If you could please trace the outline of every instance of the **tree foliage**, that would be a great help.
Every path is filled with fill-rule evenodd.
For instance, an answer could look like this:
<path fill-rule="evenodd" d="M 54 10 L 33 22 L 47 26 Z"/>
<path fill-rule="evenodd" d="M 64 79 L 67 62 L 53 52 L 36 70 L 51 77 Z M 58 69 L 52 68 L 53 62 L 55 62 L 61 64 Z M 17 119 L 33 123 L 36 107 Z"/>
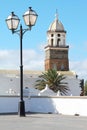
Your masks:
<path fill-rule="evenodd" d="M 85 81 L 84 90 L 84 95 L 87 96 L 87 80 Z"/>
<path fill-rule="evenodd" d="M 65 94 L 66 95 L 69 90 L 69 89 L 66 82 L 63 81 L 66 77 L 63 75 L 58 74 L 56 70 L 52 69 L 51 70 L 47 70 L 49 71 L 44 72 L 40 75 L 38 80 L 36 82 L 36 88 L 40 90 L 44 89 L 47 83 L 48 85 L 48 87 L 56 93 L 59 91 L 60 91 L 61 95 Z"/>

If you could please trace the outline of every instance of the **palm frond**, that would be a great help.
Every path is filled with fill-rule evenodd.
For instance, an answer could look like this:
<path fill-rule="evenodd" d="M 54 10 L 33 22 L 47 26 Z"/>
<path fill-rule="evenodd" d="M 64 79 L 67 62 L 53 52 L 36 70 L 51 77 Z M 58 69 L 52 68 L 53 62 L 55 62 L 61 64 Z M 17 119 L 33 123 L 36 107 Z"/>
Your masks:
<path fill-rule="evenodd" d="M 48 72 L 43 72 L 39 77 L 39 78 L 36 82 L 37 84 L 36 85 L 37 87 L 36 88 L 40 90 L 44 89 L 47 83 L 48 85 L 48 87 L 55 92 L 56 92 L 60 91 L 62 95 L 63 94 L 66 94 L 69 90 L 68 85 L 67 87 L 67 82 L 62 81 L 66 78 L 64 75 L 59 75 L 56 70 L 52 69 L 50 70 L 46 71 Z"/>

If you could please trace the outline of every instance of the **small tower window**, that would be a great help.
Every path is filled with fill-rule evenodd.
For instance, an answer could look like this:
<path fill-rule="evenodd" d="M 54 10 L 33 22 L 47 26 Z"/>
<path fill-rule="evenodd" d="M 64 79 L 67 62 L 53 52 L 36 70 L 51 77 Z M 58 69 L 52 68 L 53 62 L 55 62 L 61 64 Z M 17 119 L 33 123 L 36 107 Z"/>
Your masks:
<path fill-rule="evenodd" d="M 52 37 L 55 35 L 51 34 L 51 38 Z"/>
<path fill-rule="evenodd" d="M 58 34 L 58 37 L 60 37 L 60 34 Z"/>
<path fill-rule="evenodd" d="M 59 46 L 60 39 L 57 39 L 57 46 Z"/>
<path fill-rule="evenodd" d="M 51 39 L 51 46 L 53 46 L 53 39 Z"/>
<path fill-rule="evenodd" d="M 65 70 L 64 69 L 64 64 L 62 64 L 61 67 L 61 71 Z"/>
<path fill-rule="evenodd" d="M 52 69 L 58 70 L 57 69 L 57 65 L 55 64 L 53 64 Z"/>

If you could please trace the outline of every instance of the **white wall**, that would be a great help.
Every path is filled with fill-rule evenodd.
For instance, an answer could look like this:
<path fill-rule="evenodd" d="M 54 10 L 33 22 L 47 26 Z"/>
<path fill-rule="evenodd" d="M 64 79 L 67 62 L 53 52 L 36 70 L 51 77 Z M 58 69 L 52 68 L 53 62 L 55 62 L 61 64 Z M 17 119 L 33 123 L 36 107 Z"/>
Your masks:
<path fill-rule="evenodd" d="M 18 104 L 20 100 L 19 96 L 0 96 L 0 113 L 13 113 L 18 112 Z M 27 113 L 29 110 L 29 104 L 28 106 L 29 101 L 28 98 L 24 98 L 25 104 L 25 109 Z"/>
<path fill-rule="evenodd" d="M 80 79 L 76 79 L 76 76 L 67 76 L 65 80 L 64 81 L 68 83 L 68 86 L 70 90 L 67 95 L 70 96 L 70 95 L 75 96 L 80 96 L 81 92 L 80 81 Z"/>
<path fill-rule="evenodd" d="M 35 112 L 50 113 L 56 113 L 68 115 L 73 115 L 78 114 L 82 116 L 87 116 L 87 97 L 69 97 L 71 96 L 67 97 L 69 96 L 64 97 L 66 96 L 62 97 L 61 96 L 59 97 L 48 97 L 50 98 L 43 96 L 44 97 L 35 96 L 37 97 L 32 96 L 29 100 L 29 105 L 30 103 L 29 108 L 29 109 L 31 112 Z"/>
<path fill-rule="evenodd" d="M 87 116 L 87 97 L 83 96 L 85 97 L 70 96 L 72 97 L 68 96 L 65 96 L 67 97 L 63 96 L 54 97 L 42 96 L 33 96 L 29 97 L 24 97 L 25 105 L 25 110 L 26 112 L 30 112 L 47 113 L 53 113 L 57 114 L 72 115 L 79 114 L 81 116 Z M 19 96 L 0 96 L 0 113 L 11 113 L 18 112 L 18 103 L 20 99 Z"/>

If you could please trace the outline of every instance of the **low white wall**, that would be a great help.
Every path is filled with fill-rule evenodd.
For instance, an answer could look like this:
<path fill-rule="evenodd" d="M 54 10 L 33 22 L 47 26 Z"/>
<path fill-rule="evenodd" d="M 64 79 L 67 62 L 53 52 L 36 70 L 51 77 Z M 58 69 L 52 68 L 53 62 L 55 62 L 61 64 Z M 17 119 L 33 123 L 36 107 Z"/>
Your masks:
<path fill-rule="evenodd" d="M 64 97 L 66 96 L 62 97 L 48 97 L 44 96 L 42 97 L 36 96 L 32 96 L 29 100 L 29 111 L 34 112 L 49 113 L 58 113 L 68 115 L 73 115 L 78 114 L 82 116 L 87 116 L 87 97 L 72 97 L 74 96 L 70 97 L 71 96 L 67 97 L 69 96 Z"/>
<path fill-rule="evenodd" d="M 18 112 L 18 104 L 20 100 L 19 96 L 0 96 L 0 113 L 13 113 Z M 28 106 L 29 101 L 28 98 L 25 97 L 24 99 L 25 103 L 25 111 L 28 112 L 29 110 L 29 104 Z"/>
<path fill-rule="evenodd" d="M 42 96 L 32 96 L 30 97 L 24 97 L 25 105 L 25 110 L 26 112 L 30 112 L 47 113 L 53 113 L 57 114 L 72 115 L 79 114 L 81 116 L 87 116 L 87 97 L 83 96 L 84 97 L 79 96 L 81 97 L 65 96 L 67 97 L 63 96 L 54 97 Z M 19 96 L 0 96 L 0 113 L 11 113 L 18 112 L 18 104 L 20 99 Z"/>

